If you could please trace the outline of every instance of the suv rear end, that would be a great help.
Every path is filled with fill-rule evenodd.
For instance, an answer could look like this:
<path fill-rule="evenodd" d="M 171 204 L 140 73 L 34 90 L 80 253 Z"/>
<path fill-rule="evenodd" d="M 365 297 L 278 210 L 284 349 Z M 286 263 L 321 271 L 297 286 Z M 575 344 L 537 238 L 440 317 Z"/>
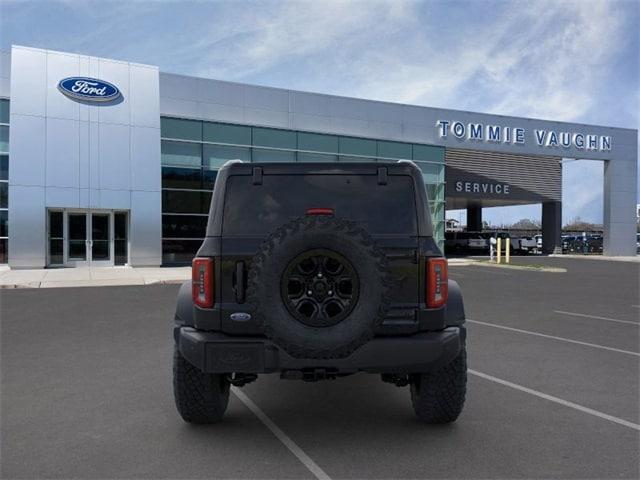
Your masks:
<path fill-rule="evenodd" d="M 283 378 L 313 381 L 363 372 L 382 374 L 382 379 L 400 386 L 411 385 L 413 402 L 419 417 L 427 421 L 453 421 L 462 407 L 466 378 L 464 312 L 459 287 L 447 278 L 447 265 L 434 240 L 425 189 L 419 168 L 409 162 L 392 163 L 314 164 L 264 164 L 230 163 L 219 172 L 212 200 L 206 239 L 194 260 L 193 280 L 182 286 L 176 313 L 174 383 L 178 408 L 186 421 L 215 421 L 222 415 L 229 384 L 241 386 L 264 373 L 279 373 Z M 193 412 L 207 411 L 202 405 L 190 405 L 190 388 L 184 382 L 197 377 L 207 385 L 219 385 L 215 412 L 204 416 Z M 445 375 L 454 375 L 459 389 L 448 401 L 456 406 L 443 412 L 434 396 Z"/>

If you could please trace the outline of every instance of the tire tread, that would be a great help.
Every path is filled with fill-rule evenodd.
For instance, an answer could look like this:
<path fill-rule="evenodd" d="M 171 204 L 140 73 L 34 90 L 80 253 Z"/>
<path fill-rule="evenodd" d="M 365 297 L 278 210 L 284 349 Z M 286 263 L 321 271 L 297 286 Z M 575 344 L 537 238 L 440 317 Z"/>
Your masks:
<path fill-rule="evenodd" d="M 455 421 L 461 412 L 465 401 L 467 377 L 466 349 L 464 346 L 457 357 L 449 364 L 433 372 L 414 375 L 412 379 L 411 390 L 411 397 L 414 410 L 419 419 L 429 424 L 448 423 Z"/>
<path fill-rule="evenodd" d="M 204 373 L 185 359 L 181 354 L 176 345 L 174 349 L 173 370 L 173 380 L 174 394 L 176 406 L 182 418 L 189 423 L 202 424 L 215 423 L 221 420 L 226 410 L 228 403 L 230 385 L 223 375 Z"/>

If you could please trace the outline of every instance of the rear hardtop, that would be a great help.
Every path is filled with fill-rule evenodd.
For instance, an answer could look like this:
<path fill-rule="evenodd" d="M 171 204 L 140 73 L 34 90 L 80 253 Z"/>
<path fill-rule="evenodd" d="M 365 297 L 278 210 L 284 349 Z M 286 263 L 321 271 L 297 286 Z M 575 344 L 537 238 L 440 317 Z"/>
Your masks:
<path fill-rule="evenodd" d="M 389 162 L 299 163 L 246 163 L 237 161 L 229 163 L 220 170 L 217 177 L 214 189 L 207 228 L 207 237 L 219 237 L 224 235 L 223 226 L 225 206 L 225 202 L 234 202 L 233 195 L 227 195 L 228 180 L 235 176 L 242 176 L 247 177 L 247 194 L 251 196 L 251 186 L 258 186 L 262 184 L 265 176 L 298 176 L 321 175 L 364 176 L 375 178 L 375 185 L 379 185 L 381 189 L 368 192 L 372 195 L 385 195 L 384 186 L 395 176 L 404 176 L 410 178 L 413 192 L 409 201 L 413 201 L 415 209 L 416 221 L 416 231 L 410 233 L 422 237 L 431 237 L 433 233 L 426 190 L 420 169 L 411 161 Z M 298 192 L 296 199 L 292 194 L 290 202 L 304 202 L 304 192 Z M 286 191 L 281 191 L 278 195 L 285 198 L 291 193 Z M 403 215 L 403 211 L 391 212 L 395 215 Z M 264 205 L 264 209 L 268 209 L 269 205 Z M 324 205 L 312 205 L 319 208 Z M 412 212 L 414 208 L 407 208 Z M 267 234 L 272 232 L 263 232 Z"/>

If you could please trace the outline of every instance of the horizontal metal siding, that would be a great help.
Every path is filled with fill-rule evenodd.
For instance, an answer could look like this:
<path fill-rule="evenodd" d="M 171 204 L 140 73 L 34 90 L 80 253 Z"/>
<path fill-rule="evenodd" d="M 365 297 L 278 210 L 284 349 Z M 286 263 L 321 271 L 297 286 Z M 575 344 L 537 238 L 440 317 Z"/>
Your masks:
<path fill-rule="evenodd" d="M 447 148 L 445 152 L 445 161 L 448 166 L 503 183 L 509 184 L 527 190 L 533 194 L 551 200 L 561 201 L 562 195 L 562 174 L 561 157 L 549 156 L 532 156 Z"/>

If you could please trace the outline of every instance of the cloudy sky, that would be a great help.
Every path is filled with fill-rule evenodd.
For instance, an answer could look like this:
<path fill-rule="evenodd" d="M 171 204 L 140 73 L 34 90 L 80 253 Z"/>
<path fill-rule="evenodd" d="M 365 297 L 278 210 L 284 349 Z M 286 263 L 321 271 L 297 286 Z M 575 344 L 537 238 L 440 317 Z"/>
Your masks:
<path fill-rule="evenodd" d="M 148 1 L 0 1 L 0 48 L 8 50 L 13 43 L 158 65 L 164 71 L 294 89 L 438 107 L 634 128 L 639 128 L 639 2 L 635 0 L 583 1 L 412 1 L 212 1 L 182 2 Z M 602 222 L 602 163 L 579 161 L 564 164 L 564 221 L 578 216 L 586 220 Z M 485 218 L 495 223 L 540 216 L 540 206 L 485 209 Z"/>

